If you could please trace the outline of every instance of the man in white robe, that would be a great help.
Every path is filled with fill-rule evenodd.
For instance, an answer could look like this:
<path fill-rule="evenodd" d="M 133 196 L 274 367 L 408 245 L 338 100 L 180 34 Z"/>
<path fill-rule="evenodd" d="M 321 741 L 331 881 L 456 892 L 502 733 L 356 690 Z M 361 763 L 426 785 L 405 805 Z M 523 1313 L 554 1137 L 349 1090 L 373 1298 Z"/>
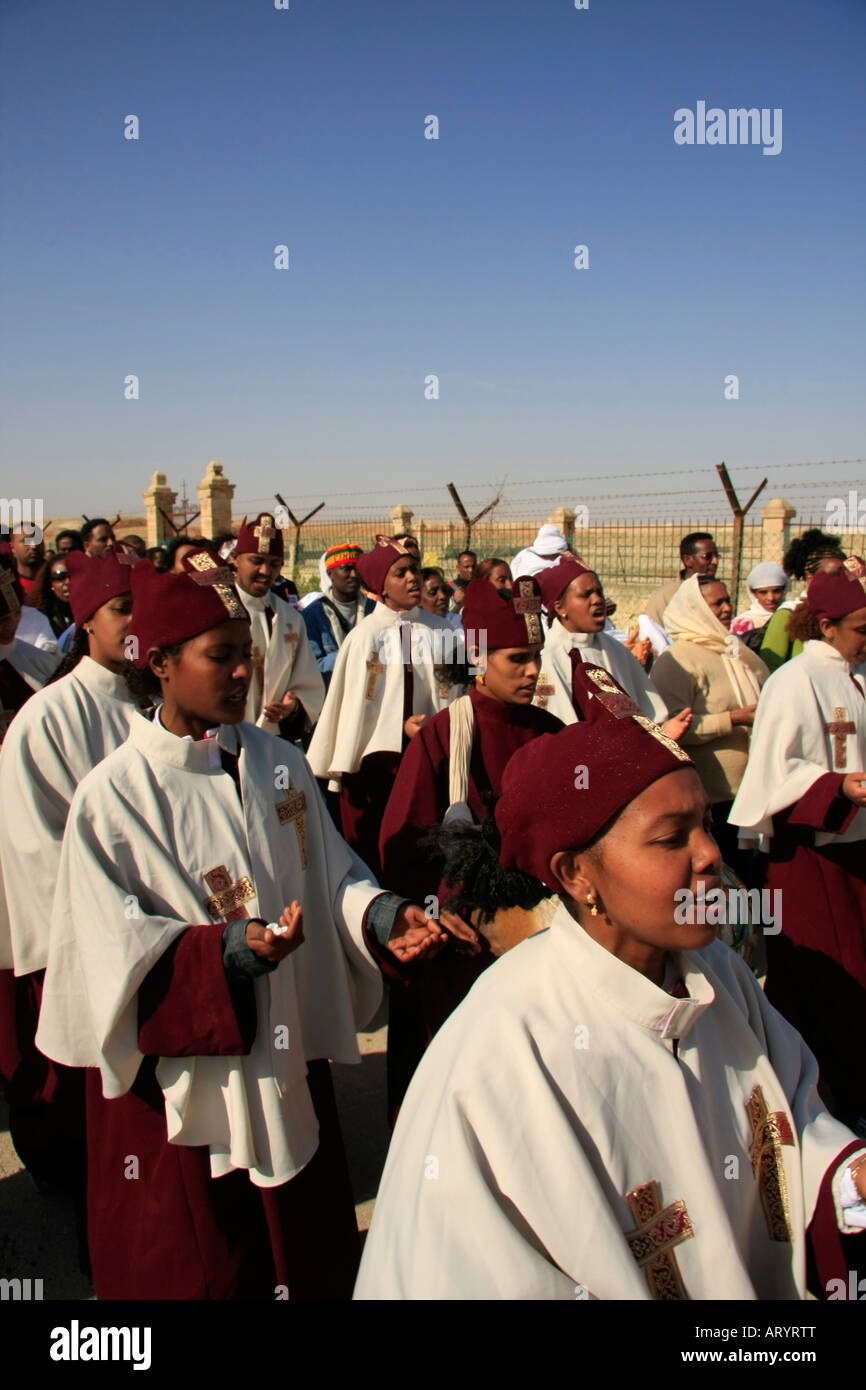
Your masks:
<path fill-rule="evenodd" d="M 291 739 L 299 737 L 315 725 L 324 702 L 325 687 L 312 650 L 302 616 L 294 606 L 272 592 L 270 585 L 280 572 L 284 556 L 283 536 L 271 514 L 261 514 L 253 523 L 242 523 L 232 557 L 239 597 L 250 616 L 253 640 L 253 674 L 245 716 L 248 721 Z"/>
<path fill-rule="evenodd" d="M 546 523 L 541 526 L 536 537 L 531 546 L 517 552 L 510 565 L 513 580 L 526 576 L 537 576 L 544 570 L 557 563 L 562 555 L 569 552 L 569 544 L 557 526 L 551 523 Z"/>

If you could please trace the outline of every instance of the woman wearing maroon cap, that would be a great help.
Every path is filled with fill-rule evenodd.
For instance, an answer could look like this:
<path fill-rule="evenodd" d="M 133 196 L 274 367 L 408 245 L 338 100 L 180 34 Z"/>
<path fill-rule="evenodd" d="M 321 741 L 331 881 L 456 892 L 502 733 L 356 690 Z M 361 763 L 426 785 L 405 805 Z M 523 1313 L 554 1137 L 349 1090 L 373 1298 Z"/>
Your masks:
<path fill-rule="evenodd" d="M 499 794 L 503 772 L 514 751 L 541 735 L 562 728 L 559 719 L 532 704 L 540 669 L 541 603 L 537 581 L 529 577 L 515 581 L 513 594 L 503 594 L 487 578 L 469 582 L 462 612 L 470 658 L 481 671 L 472 690 L 426 722 L 404 753 L 382 820 L 380 847 L 383 883 L 416 901 L 431 904 L 438 917 L 438 901 L 446 895 L 441 855 L 425 842 L 446 816 L 479 822 L 489 814 L 491 797 Z M 489 924 L 480 945 L 461 939 L 463 928 L 452 915 L 443 919 L 459 932 L 436 958 L 407 968 L 390 993 L 388 1053 L 389 1100 L 392 1111 L 397 1108 L 424 1048 L 479 975 L 503 949 L 539 925 L 529 914 L 517 923 L 512 913 L 507 923 Z"/>
<path fill-rule="evenodd" d="M 463 639 L 441 616 L 421 608 L 421 566 L 416 556 L 401 539 L 378 536 L 374 549 L 360 556 L 355 564 L 365 590 L 377 600 L 374 610 L 349 633 L 338 652 L 324 705 L 307 754 L 316 777 L 329 780 L 329 790 L 339 791 L 343 837 L 379 875 L 378 841 L 382 816 L 403 751 L 426 719 L 443 709 L 464 690 Z"/>
<path fill-rule="evenodd" d="M 82 1238 L 84 1197 L 84 1100 L 81 1074 L 52 1064 L 33 1046 L 48 955 L 50 912 L 59 866 L 62 841 L 72 798 L 79 783 L 97 763 L 126 739 L 136 707 L 124 680 L 124 636 L 131 620 L 131 566 L 119 548 L 101 558 L 70 551 L 68 557 L 71 612 L 78 627 L 72 650 L 46 685 L 27 702 L 12 723 L 0 759 L 0 865 L 5 886 L 7 921 L 0 920 L 0 965 L 15 968 L 2 971 L 2 986 L 10 1007 L 3 1011 L 7 1023 L 18 1031 L 14 1048 L 5 1047 L 0 1069 L 7 1080 L 13 1138 L 20 1157 L 38 1182 L 65 1190 L 76 1200 Z"/>
<path fill-rule="evenodd" d="M 744 961 L 719 940 L 707 919 L 706 898 L 719 892 L 720 853 L 710 833 L 708 800 L 688 755 L 656 727 L 602 668 L 580 665 L 577 674 L 584 720 L 517 750 L 505 771 L 494 818 L 461 833 L 475 838 L 485 865 L 478 880 L 502 903 L 558 895 L 549 928 L 524 940 L 487 971 L 430 1044 L 404 1099 L 381 1184 L 354 1297 L 363 1299 L 704 1300 L 804 1299 L 806 1292 L 806 1227 L 818 1262 L 819 1288 L 842 1274 L 840 1233 L 866 1228 L 866 1147 L 825 1112 L 816 1092 L 816 1063 L 796 1031 L 771 1007 Z"/>
<path fill-rule="evenodd" d="M 856 559 L 833 572 L 818 571 L 792 619 L 792 634 L 806 637 L 802 651 L 773 672 L 763 689 L 753 729 L 747 767 L 729 819 L 769 852 L 768 886 L 780 892 L 783 906 L 782 933 L 768 938 L 767 995 L 801 1031 L 818 1058 L 830 1105 L 848 1124 L 861 1126 L 866 1120 L 866 1089 L 860 1069 L 851 1063 L 866 1020 L 866 698 L 861 664 L 866 658 L 866 591 Z"/>
<path fill-rule="evenodd" d="M 184 556 L 182 573 L 159 573 L 144 559 L 132 572 L 133 618 L 126 644 L 139 677 L 163 698 L 151 717 L 134 716 L 128 739 L 85 778 L 72 801 L 61 857 L 37 1043 L 48 1057 L 88 1069 L 88 1236 L 97 1297 L 198 1299 L 334 1297 L 349 1292 L 357 1258 L 357 1233 L 327 1060 L 358 1061 L 356 1031 L 371 1019 L 381 996 L 380 974 L 364 943 L 365 930 L 405 960 L 429 948 L 443 935 L 421 910 L 382 892 L 334 830 L 302 753 L 289 742 L 243 720 L 253 663 L 250 622 L 226 567 L 201 547 Z"/>

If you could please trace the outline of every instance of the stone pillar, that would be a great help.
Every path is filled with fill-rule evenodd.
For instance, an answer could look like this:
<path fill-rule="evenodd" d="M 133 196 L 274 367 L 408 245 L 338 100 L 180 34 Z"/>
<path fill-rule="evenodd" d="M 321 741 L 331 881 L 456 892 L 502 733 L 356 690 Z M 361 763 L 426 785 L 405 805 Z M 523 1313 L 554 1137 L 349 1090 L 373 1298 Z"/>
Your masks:
<path fill-rule="evenodd" d="M 573 547 L 574 536 L 575 514 L 574 510 L 565 506 L 560 506 L 554 510 L 547 519 L 548 523 L 556 525 L 568 543 L 569 547 Z"/>
<path fill-rule="evenodd" d="M 770 561 L 781 564 L 784 552 L 790 542 L 790 524 L 796 513 L 796 508 L 782 498 L 773 498 L 762 508 L 762 546 L 761 553 L 763 561 Z"/>
<path fill-rule="evenodd" d="M 161 544 L 167 539 L 171 539 L 174 534 L 165 517 L 171 517 L 177 494 L 167 485 L 166 476 L 163 472 L 158 471 L 153 474 L 150 485 L 143 495 L 146 507 L 146 542 L 148 548 Z"/>
<path fill-rule="evenodd" d="M 223 465 L 216 461 L 209 461 L 204 478 L 197 486 L 200 508 L 200 532 L 203 537 L 208 539 L 222 532 L 232 531 L 232 500 L 236 486 L 223 477 Z"/>
<path fill-rule="evenodd" d="M 392 509 L 390 514 L 392 526 L 392 534 L 398 534 L 402 532 L 412 533 L 412 528 L 413 510 L 406 504 L 399 503 L 395 505 Z"/>

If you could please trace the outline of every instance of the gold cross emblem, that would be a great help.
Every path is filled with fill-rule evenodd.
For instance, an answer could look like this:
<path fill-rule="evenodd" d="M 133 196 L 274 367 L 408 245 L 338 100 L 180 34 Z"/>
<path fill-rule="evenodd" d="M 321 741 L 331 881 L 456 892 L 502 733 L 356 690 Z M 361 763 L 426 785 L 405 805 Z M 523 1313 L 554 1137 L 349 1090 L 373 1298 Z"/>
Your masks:
<path fill-rule="evenodd" d="M 290 786 L 286 791 L 285 799 L 276 805 L 277 814 L 281 824 L 285 825 L 290 821 L 294 823 L 297 836 L 302 868 L 307 868 L 307 861 L 305 851 L 305 820 L 306 796 L 304 792 Z"/>
<path fill-rule="evenodd" d="M 200 586 L 213 587 L 226 609 L 230 618 L 246 618 L 247 614 L 233 587 L 233 573 L 227 566 L 218 565 L 213 556 L 204 551 L 187 556 L 187 562 L 193 572 L 188 571 L 190 578 Z"/>
<path fill-rule="evenodd" d="M 377 678 L 384 673 L 385 667 L 379 660 L 377 654 L 373 653 L 367 660 L 366 665 L 368 672 L 368 678 L 365 693 L 365 700 L 371 701 L 375 692 Z"/>
<path fill-rule="evenodd" d="M 284 635 L 284 642 L 290 646 L 292 650 L 292 659 L 294 659 L 299 638 L 299 633 L 292 627 L 288 627 Z"/>
<path fill-rule="evenodd" d="M 555 694 L 555 687 L 548 683 L 544 672 L 542 671 L 536 686 L 535 695 L 537 707 L 542 709 L 546 709 L 548 704 L 549 698 Z"/>
<path fill-rule="evenodd" d="M 788 1243 L 792 1242 L 789 1202 L 781 1146 L 794 1146 L 794 1138 L 788 1117 L 784 1111 L 769 1113 L 761 1085 L 756 1085 L 746 1103 L 746 1109 L 753 1135 L 750 1158 L 753 1174 L 758 1178 L 761 1198 L 771 1240 Z"/>
<path fill-rule="evenodd" d="M 833 765 L 835 770 L 844 770 L 847 766 L 847 742 L 846 735 L 856 733 L 856 725 L 851 721 L 846 719 L 847 712 L 845 707 L 834 707 L 834 720 L 826 725 L 826 730 L 833 738 Z"/>
<path fill-rule="evenodd" d="M 274 518 L 268 514 L 264 514 L 260 517 L 258 525 L 254 527 L 252 533 L 258 545 L 258 553 L 268 555 L 270 548 L 270 542 L 277 534 L 274 523 Z"/>
<path fill-rule="evenodd" d="M 673 1247 L 695 1235 L 684 1203 L 680 1198 L 663 1208 L 659 1183 L 654 1180 L 634 1189 L 627 1194 L 626 1201 L 637 1224 L 634 1230 L 624 1233 L 631 1252 L 638 1264 L 644 1271 L 652 1298 L 663 1301 L 679 1301 L 688 1299 Z"/>
<path fill-rule="evenodd" d="M 232 881 L 229 871 L 223 864 L 203 874 L 205 882 L 215 895 L 205 901 L 205 908 L 213 920 L 233 921 L 249 916 L 244 904 L 255 896 L 255 890 L 248 876 L 242 876 L 236 882 Z"/>

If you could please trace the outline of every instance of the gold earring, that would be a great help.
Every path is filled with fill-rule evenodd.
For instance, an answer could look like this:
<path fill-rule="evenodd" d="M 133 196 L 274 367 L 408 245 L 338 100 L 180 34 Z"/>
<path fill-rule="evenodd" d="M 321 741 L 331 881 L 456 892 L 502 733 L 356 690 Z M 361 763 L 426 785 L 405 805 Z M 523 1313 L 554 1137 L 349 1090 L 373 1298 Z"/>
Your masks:
<path fill-rule="evenodd" d="M 590 912 L 593 917 L 598 915 L 598 909 L 595 901 L 593 898 L 591 893 L 587 893 L 585 901 L 590 907 Z"/>

